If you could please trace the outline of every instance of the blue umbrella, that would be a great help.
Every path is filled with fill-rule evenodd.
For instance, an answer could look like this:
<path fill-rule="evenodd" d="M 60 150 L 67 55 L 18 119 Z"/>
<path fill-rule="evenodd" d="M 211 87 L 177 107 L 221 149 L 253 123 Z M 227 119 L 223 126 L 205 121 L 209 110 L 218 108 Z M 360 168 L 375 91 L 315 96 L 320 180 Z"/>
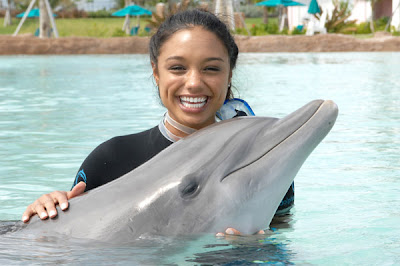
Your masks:
<path fill-rule="evenodd" d="M 137 27 L 131 30 L 135 30 L 130 34 L 132 35 L 136 35 L 138 30 L 140 26 L 140 15 L 150 15 L 153 13 L 152 12 L 137 5 L 131 5 L 124 8 L 113 13 L 112 16 L 126 17 L 122 30 L 128 30 L 129 32 L 130 25 L 129 27 L 130 22 L 129 17 L 132 16 L 137 16 Z"/>
<path fill-rule="evenodd" d="M 313 14 L 321 13 L 321 11 L 318 4 L 317 0 L 311 0 L 308 11 L 308 13 Z"/>
<path fill-rule="evenodd" d="M 279 21 L 281 21 L 281 24 L 280 29 L 282 32 L 284 23 L 283 25 L 282 11 L 282 7 L 295 6 L 304 6 L 306 5 L 295 1 L 289 0 L 268 0 L 266 1 L 260 2 L 255 5 L 258 6 L 279 7 Z"/>
<path fill-rule="evenodd" d="M 268 0 L 266 1 L 260 2 L 255 5 L 258 6 L 266 6 L 270 7 L 285 6 L 285 7 L 290 6 L 304 6 L 306 5 L 295 1 L 289 0 Z"/>
<path fill-rule="evenodd" d="M 27 17 L 30 18 L 36 18 L 40 16 L 40 10 L 38 8 L 34 8 L 36 9 L 33 9 L 29 12 Z M 25 12 L 21 13 L 15 16 L 18 18 L 22 18 L 24 16 Z M 58 15 L 54 14 L 52 15 L 55 17 Z"/>
<path fill-rule="evenodd" d="M 113 13 L 112 16 L 117 16 L 124 17 L 127 15 L 134 16 L 147 15 L 151 15 L 152 13 L 152 12 L 139 6 L 135 5 L 131 5 L 124 8 Z"/>

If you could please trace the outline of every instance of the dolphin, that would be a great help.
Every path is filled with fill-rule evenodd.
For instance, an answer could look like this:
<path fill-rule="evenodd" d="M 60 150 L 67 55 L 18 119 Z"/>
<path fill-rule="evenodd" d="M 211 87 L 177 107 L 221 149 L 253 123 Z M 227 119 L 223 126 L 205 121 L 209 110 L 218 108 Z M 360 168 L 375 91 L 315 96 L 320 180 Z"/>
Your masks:
<path fill-rule="evenodd" d="M 332 128 L 338 115 L 338 109 L 335 103 L 329 100 L 315 100 L 281 119 L 266 117 L 241 117 L 219 122 L 200 130 L 168 147 L 143 165 L 115 180 L 70 200 L 70 207 L 66 212 L 59 209 L 57 218 L 42 221 L 35 216 L 23 230 L 27 233 L 41 234 L 59 233 L 76 238 L 92 239 L 110 242 L 127 242 L 145 235 L 176 235 L 223 232 L 227 227 L 232 227 L 244 234 L 251 234 L 268 227 L 281 201 L 303 163 L 313 150 L 324 138 Z"/>

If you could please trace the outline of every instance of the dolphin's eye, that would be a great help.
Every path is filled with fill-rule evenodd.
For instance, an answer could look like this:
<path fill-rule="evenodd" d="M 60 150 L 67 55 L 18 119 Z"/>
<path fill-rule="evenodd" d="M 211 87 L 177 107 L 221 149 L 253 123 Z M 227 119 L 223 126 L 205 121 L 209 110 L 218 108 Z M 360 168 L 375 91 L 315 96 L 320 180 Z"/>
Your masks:
<path fill-rule="evenodd" d="M 197 182 L 189 182 L 181 191 L 181 196 L 185 198 L 188 197 L 195 195 L 198 190 L 199 186 Z"/>

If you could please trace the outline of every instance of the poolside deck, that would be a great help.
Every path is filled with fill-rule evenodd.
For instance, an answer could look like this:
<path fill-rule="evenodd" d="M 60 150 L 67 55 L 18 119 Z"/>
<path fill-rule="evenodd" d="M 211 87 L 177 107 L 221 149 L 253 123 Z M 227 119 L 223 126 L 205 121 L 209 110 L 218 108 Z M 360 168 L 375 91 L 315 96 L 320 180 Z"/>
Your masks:
<path fill-rule="evenodd" d="M 291 36 L 275 35 L 251 37 L 243 36 L 235 36 L 237 43 L 241 52 L 361 52 L 372 51 L 376 52 L 385 51 L 400 51 L 400 37 L 395 37 L 383 35 L 365 39 L 359 39 L 351 36 L 338 34 L 325 34 L 327 35 L 304 36 L 305 35 Z M 42 39 L 31 36 L 19 36 L 13 37 L 9 35 L 0 35 L 0 55 L 35 54 L 127 54 L 137 53 L 142 54 L 148 52 L 149 37 L 126 37 L 104 38 L 74 37 L 66 37 L 55 39 Z"/>

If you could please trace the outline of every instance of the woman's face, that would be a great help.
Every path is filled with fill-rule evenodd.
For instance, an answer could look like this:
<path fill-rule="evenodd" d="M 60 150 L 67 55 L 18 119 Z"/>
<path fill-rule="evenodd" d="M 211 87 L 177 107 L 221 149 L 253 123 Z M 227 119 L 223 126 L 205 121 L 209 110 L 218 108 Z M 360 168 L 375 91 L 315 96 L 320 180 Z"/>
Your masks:
<path fill-rule="evenodd" d="M 225 47 L 215 34 L 197 26 L 190 29 L 181 30 L 173 34 L 163 45 L 160 50 L 160 54 L 158 58 L 158 65 L 152 64 L 154 77 L 158 86 L 161 99 L 164 105 L 168 110 L 169 114 L 173 119 L 182 124 L 192 128 L 199 129 L 209 125 L 215 122 L 215 114 L 224 102 L 227 92 L 232 73 L 230 68 L 229 57 Z"/>

